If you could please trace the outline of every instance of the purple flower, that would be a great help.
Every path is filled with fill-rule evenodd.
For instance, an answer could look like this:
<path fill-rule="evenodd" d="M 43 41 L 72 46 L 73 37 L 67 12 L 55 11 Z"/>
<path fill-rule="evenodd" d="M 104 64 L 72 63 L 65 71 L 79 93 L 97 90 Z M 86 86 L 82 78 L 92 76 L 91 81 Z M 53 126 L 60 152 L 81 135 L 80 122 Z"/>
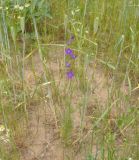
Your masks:
<path fill-rule="evenodd" d="M 74 40 L 74 35 L 72 35 L 70 39 L 73 40 Z"/>
<path fill-rule="evenodd" d="M 73 53 L 71 54 L 70 55 L 72 59 L 76 59 L 76 57 Z"/>
<path fill-rule="evenodd" d="M 66 62 L 66 67 L 70 67 L 72 65 L 70 63 Z"/>
<path fill-rule="evenodd" d="M 67 41 L 67 45 L 70 45 L 72 41 L 71 39 Z"/>
<path fill-rule="evenodd" d="M 67 45 L 70 45 L 74 39 L 74 35 L 73 34 L 67 42 Z"/>
<path fill-rule="evenodd" d="M 74 73 L 72 71 L 68 71 L 70 72 L 67 72 L 67 75 L 68 79 L 72 79 L 74 77 Z"/>
<path fill-rule="evenodd" d="M 65 50 L 66 54 L 67 54 L 71 55 L 73 52 L 70 48 L 69 48 Z"/>
<path fill-rule="evenodd" d="M 71 56 L 72 59 L 76 59 L 76 57 L 73 53 L 73 51 L 69 48 L 65 50 L 66 54 Z"/>

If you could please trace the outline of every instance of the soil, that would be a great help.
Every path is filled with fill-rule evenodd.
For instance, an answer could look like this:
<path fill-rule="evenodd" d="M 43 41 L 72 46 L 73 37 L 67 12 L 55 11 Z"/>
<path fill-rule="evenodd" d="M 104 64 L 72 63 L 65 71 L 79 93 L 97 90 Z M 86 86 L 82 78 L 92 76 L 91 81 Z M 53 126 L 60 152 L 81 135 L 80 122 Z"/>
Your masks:
<path fill-rule="evenodd" d="M 74 127 L 73 141 L 73 145 L 74 151 L 67 147 L 66 149 L 61 140 L 58 126 L 56 124 L 56 120 L 52 111 L 52 109 L 48 104 L 46 99 L 45 103 L 41 102 L 37 103 L 30 103 L 30 106 L 28 108 L 28 121 L 27 134 L 24 140 L 24 147 L 20 149 L 21 151 L 21 160 L 64 160 L 64 158 L 78 160 L 85 160 L 85 155 L 86 151 L 82 148 L 80 150 L 78 143 L 79 143 L 78 138 L 78 131 L 80 127 L 81 115 L 79 109 L 81 108 L 75 108 L 72 114 Z M 100 68 L 96 67 L 96 69 L 90 68 L 89 77 L 94 77 L 94 84 L 90 85 L 90 90 L 92 90 L 92 96 L 89 100 L 87 109 L 86 110 L 86 114 L 84 118 L 84 125 L 83 123 L 84 129 L 83 128 L 84 135 L 88 133 L 91 126 L 90 116 L 91 116 L 95 109 L 95 103 L 99 104 L 100 107 L 103 107 L 107 100 L 107 81 L 104 74 Z M 33 92 L 35 88 L 37 81 L 36 79 L 43 79 L 43 66 L 40 57 L 38 53 L 34 53 L 31 59 L 26 61 L 25 74 L 26 86 Z M 59 78 L 59 68 L 60 64 L 58 59 L 63 57 L 63 49 L 60 50 L 56 48 L 51 50 L 50 55 L 51 53 L 51 64 L 48 65 L 55 74 L 55 78 L 56 82 Z M 80 97 L 80 93 L 77 93 L 73 101 L 74 105 L 83 97 Z M 97 146 L 94 144 L 92 153 L 96 154 Z M 31 61 L 35 64 L 34 68 L 35 76 L 32 70 Z M 44 92 L 44 89 L 41 90 Z"/>

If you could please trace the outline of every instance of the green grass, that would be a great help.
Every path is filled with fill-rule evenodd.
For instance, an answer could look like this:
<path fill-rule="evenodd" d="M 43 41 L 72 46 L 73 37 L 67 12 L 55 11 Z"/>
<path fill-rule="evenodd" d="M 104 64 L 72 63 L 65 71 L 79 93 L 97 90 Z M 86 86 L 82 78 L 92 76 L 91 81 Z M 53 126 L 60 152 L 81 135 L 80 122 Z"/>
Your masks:
<path fill-rule="evenodd" d="M 139 138 L 138 121 L 139 117 L 138 104 L 138 88 L 134 90 L 138 85 L 139 77 L 139 20 L 139 4 L 138 0 L 109 0 L 61 0 L 60 2 L 55 0 L 42 0 L 38 1 L 18 0 L 0 0 L 0 9 L 0 124 L 5 127 L 5 131 L 10 130 L 9 143 L 0 140 L 0 158 L 3 160 L 18 160 L 20 155 L 20 149 L 19 142 L 24 136 L 29 117 L 28 110 L 29 106 L 37 99 L 37 103 L 46 103 L 45 96 L 47 93 L 48 99 L 47 104 L 50 106 L 60 138 L 65 150 L 65 155 L 64 159 L 75 159 L 75 155 L 71 151 L 76 152 L 76 145 L 78 145 L 79 151 L 84 160 L 128 160 L 131 158 L 134 160 L 139 160 L 139 146 L 138 142 Z M 32 72 L 35 78 L 35 88 L 31 90 L 28 85 L 25 79 L 26 63 L 34 56 L 35 52 L 39 55 L 43 68 L 43 77 L 38 78 L 35 74 L 35 64 L 31 64 Z M 66 73 L 65 62 L 68 60 L 64 53 L 66 46 L 66 42 L 70 37 L 70 33 L 76 37 L 73 42 L 69 47 L 74 51 L 77 56 L 75 62 L 71 62 L 75 75 L 74 79 L 70 81 L 65 78 Z M 49 67 L 52 61 L 56 61 L 58 65 L 58 73 L 53 71 L 53 66 Z M 77 128 L 75 127 L 76 119 L 80 114 L 80 121 Z M 99 78 L 105 85 L 101 88 L 97 82 Z M 41 84 L 45 84 L 45 93 L 39 88 Z M 56 48 L 56 55 L 51 55 L 51 50 Z M 95 151 L 92 151 L 95 145 L 96 147 Z M 122 90 L 126 88 L 126 93 Z M 97 90 L 98 93 L 92 93 Z M 66 154 L 69 150 L 68 157 Z M 106 98 L 105 102 L 102 101 Z"/>

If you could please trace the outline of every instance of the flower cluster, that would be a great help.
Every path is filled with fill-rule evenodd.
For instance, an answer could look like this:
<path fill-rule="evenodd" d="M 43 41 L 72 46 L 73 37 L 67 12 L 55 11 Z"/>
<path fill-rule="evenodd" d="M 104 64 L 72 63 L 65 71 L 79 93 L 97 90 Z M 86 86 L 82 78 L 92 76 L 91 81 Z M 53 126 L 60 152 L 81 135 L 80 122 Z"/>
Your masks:
<path fill-rule="evenodd" d="M 5 143 L 11 142 L 10 141 L 10 130 L 5 128 L 3 125 L 0 125 L 0 144 L 1 142 L 1 141 Z"/>
<path fill-rule="evenodd" d="M 5 6 L 7 7 L 0 6 L 0 11 L 1 9 L 5 10 L 9 10 L 10 8 L 13 9 L 22 11 L 25 7 L 26 8 L 30 7 L 30 3 L 24 3 L 26 4 L 22 5 L 17 4 L 15 5 L 11 8 L 10 6 Z"/>
<path fill-rule="evenodd" d="M 74 77 L 74 73 L 71 69 L 71 64 L 68 62 L 66 62 L 66 67 L 67 67 L 69 71 L 68 70 L 67 75 L 68 79 L 72 79 Z M 66 50 L 65 48 L 65 53 L 67 57 L 68 55 L 71 59 L 75 60 L 76 58 L 75 54 L 72 52 L 74 51 L 69 48 L 67 48 Z M 74 36 L 71 36 L 71 37 L 67 43 L 67 45 L 70 45 L 74 39 Z"/>
<path fill-rule="evenodd" d="M 29 3 L 25 3 L 25 4 L 20 6 L 19 4 L 15 5 L 14 8 L 15 9 L 20 10 L 24 10 L 22 9 L 30 7 L 30 4 Z"/>

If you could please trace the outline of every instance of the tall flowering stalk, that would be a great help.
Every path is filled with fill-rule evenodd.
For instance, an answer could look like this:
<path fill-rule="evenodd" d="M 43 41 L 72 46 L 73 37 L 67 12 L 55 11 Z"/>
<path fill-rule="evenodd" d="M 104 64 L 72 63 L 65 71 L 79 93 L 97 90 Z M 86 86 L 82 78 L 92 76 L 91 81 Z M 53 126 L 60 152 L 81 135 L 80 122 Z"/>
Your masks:
<path fill-rule="evenodd" d="M 68 62 L 66 62 L 66 67 L 68 71 L 67 74 L 67 78 L 69 79 L 73 79 L 74 75 L 74 73 L 71 68 L 71 64 Z M 66 48 L 65 51 L 66 56 L 72 59 L 73 60 L 77 59 L 76 58 L 76 56 L 74 54 L 72 49 L 68 48 Z M 74 39 L 74 38 L 73 34 L 70 39 L 67 41 L 67 45 L 70 45 Z"/>

